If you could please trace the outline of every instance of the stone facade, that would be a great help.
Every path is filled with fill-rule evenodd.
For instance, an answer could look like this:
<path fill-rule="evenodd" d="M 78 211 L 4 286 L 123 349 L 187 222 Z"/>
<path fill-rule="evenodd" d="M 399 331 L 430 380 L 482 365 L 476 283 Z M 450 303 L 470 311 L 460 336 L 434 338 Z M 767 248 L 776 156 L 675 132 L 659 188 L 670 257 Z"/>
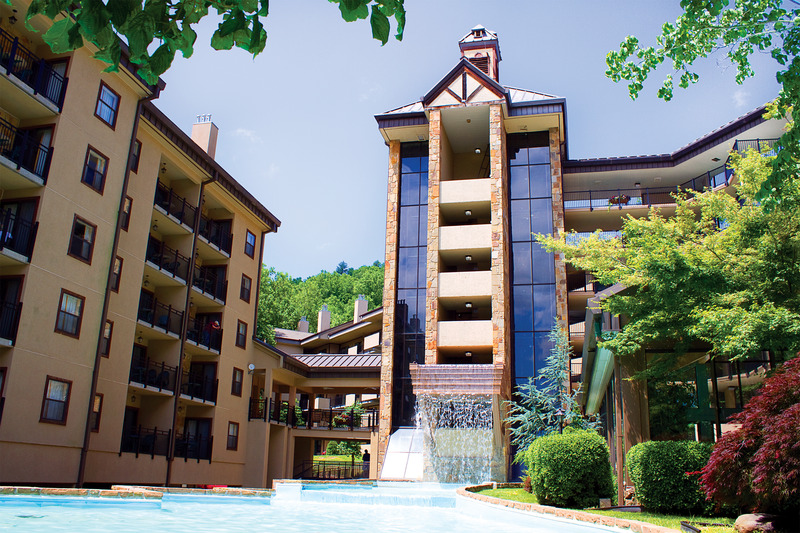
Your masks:
<path fill-rule="evenodd" d="M 427 246 L 426 293 L 425 364 L 436 364 L 438 348 L 438 318 L 439 314 L 438 303 L 439 259 L 439 195 L 442 165 L 441 167 L 442 132 L 441 109 L 431 109 L 429 117 L 429 147 L 428 197 Z"/>
<path fill-rule="evenodd" d="M 550 162 L 552 190 L 553 230 L 555 235 L 563 235 L 565 231 L 561 158 L 559 128 L 550 128 L 549 133 Z M 556 308 L 556 312 L 560 326 L 568 328 L 568 293 L 566 267 L 563 254 L 555 253 Z"/>

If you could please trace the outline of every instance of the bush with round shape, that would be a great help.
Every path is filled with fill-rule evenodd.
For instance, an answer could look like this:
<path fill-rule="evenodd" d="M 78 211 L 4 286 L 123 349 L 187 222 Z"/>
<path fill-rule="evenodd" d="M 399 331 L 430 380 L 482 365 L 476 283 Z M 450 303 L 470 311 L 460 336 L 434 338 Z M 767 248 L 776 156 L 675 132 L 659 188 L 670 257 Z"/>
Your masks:
<path fill-rule="evenodd" d="M 541 504 L 563 507 L 580 508 L 597 507 L 599 498 L 610 498 L 614 493 L 609 456 L 609 449 L 604 439 L 593 430 L 574 430 L 567 428 L 563 434 L 555 433 L 535 439 L 526 453 L 524 458 L 532 483 L 534 493 Z"/>
<path fill-rule="evenodd" d="M 634 446 L 627 452 L 626 461 L 629 476 L 634 485 L 637 499 L 647 510 L 670 513 L 710 513 L 712 509 L 698 483 L 699 470 L 705 466 L 711 453 L 712 444 L 692 441 L 649 441 Z"/>

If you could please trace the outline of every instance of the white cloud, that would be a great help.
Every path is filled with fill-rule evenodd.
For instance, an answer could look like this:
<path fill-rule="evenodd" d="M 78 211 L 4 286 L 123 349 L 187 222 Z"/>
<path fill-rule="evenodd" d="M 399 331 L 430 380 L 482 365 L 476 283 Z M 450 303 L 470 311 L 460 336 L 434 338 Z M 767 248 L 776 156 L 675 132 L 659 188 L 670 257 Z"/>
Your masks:
<path fill-rule="evenodd" d="M 750 93 L 740 88 L 733 93 L 732 98 L 734 105 L 736 109 L 740 109 L 745 108 L 748 104 Z"/>
<path fill-rule="evenodd" d="M 256 131 L 243 128 L 238 128 L 232 133 L 236 136 L 242 138 L 251 142 L 260 144 L 264 142 L 263 141 Z"/>

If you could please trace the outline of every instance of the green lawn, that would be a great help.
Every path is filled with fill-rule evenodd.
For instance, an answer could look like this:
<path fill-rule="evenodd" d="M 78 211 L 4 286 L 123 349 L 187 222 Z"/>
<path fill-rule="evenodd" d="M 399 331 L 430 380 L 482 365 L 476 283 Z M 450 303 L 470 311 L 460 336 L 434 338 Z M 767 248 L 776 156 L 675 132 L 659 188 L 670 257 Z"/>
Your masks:
<path fill-rule="evenodd" d="M 480 494 L 487 496 L 503 499 L 527 503 L 532 503 L 534 504 L 538 503 L 534 494 L 526 492 L 523 488 L 499 488 L 497 489 L 489 489 L 481 490 Z"/>
<path fill-rule="evenodd" d="M 350 463 L 351 459 L 351 455 L 315 455 L 313 458 L 314 461 L 331 462 L 345 462 Z M 361 463 L 363 459 L 359 458 L 355 458 L 354 463 Z"/>

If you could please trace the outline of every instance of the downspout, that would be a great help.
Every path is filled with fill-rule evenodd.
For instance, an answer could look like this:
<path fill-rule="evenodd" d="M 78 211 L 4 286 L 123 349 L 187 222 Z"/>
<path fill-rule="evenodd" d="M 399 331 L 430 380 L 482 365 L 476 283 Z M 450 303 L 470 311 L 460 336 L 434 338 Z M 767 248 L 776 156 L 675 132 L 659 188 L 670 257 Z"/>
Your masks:
<path fill-rule="evenodd" d="M 263 267 L 264 238 L 270 231 L 261 231 L 261 242 L 259 254 L 258 270 L 256 284 L 255 299 L 253 323 L 253 337 L 256 337 L 258 322 L 257 323 L 258 315 L 258 306 L 260 298 L 260 287 L 261 275 Z"/>
<path fill-rule="evenodd" d="M 188 267 L 187 280 L 187 289 L 180 333 L 180 340 L 179 359 L 175 382 L 171 436 L 168 449 L 165 486 L 169 486 L 171 479 L 175 442 L 179 399 L 182 383 L 183 366 L 185 354 L 185 342 L 187 337 L 190 303 L 192 292 L 194 271 L 197 254 L 197 246 L 205 186 L 209 183 L 216 181 L 216 170 L 210 179 L 202 182 L 199 197 L 193 229 L 193 240 L 192 251 Z"/>
<path fill-rule="evenodd" d="M 159 92 L 156 88 L 149 96 L 138 100 L 130 141 L 126 168 L 124 176 L 120 198 L 115 232 L 109 264 L 97 343 L 92 372 L 92 378 L 84 434 L 84 439 L 81 451 L 76 487 L 83 487 L 91 433 L 91 422 L 94 400 L 97 390 L 101 357 L 100 353 L 109 309 L 114 262 L 117 255 L 122 226 L 122 217 L 132 166 L 133 153 L 137 140 L 139 124 L 144 103 L 158 97 Z"/>

